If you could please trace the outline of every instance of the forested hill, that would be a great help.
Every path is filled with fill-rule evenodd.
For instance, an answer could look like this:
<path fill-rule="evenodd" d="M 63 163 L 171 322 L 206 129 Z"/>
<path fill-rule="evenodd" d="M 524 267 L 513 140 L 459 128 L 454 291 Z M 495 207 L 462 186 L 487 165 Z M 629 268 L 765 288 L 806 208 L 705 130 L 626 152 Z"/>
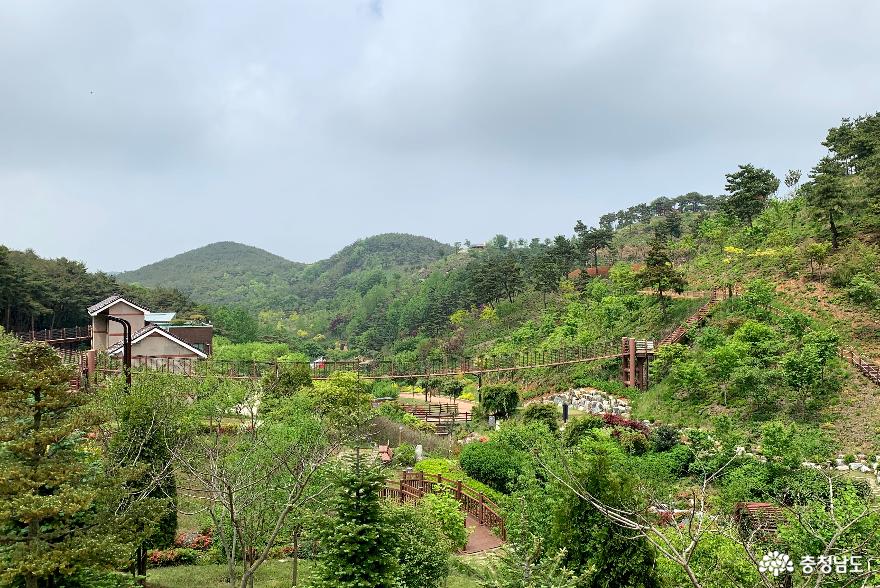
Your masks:
<path fill-rule="evenodd" d="M 207 245 L 117 276 L 121 282 L 151 286 L 175 287 L 190 294 L 195 301 L 205 304 L 241 306 L 256 311 L 268 309 L 292 310 L 333 295 L 339 286 L 350 286 L 359 283 L 364 272 L 378 271 L 415 271 L 436 261 L 452 252 L 454 248 L 429 238 L 405 234 L 389 233 L 358 240 L 327 259 L 311 264 L 297 263 L 255 247 L 233 242 L 221 242 Z"/>

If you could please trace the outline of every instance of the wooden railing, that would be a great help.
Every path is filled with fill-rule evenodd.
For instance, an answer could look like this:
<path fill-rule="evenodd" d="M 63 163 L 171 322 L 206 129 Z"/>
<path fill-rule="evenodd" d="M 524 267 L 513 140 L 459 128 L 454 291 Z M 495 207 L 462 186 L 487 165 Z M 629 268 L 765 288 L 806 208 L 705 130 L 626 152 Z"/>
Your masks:
<path fill-rule="evenodd" d="M 543 368 L 618 358 L 620 353 L 603 344 L 592 347 L 572 347 L 553 350 L 532 350 L 514 354 L 486 355 L 469 358 L 450 358 L 409 362 L 397 362 L 389 360 L 357 361 L 352 360 L 299 362 L 267 362 L 185 358 L 170 358 L 134 356 L 133 361 L 133 370 L 167 372 L 190 376 L 207 376 L 211 375 L 235 379 L 257 379 L 267 374 L 277 374 L 288 367 L 300 365 L 308 367 L 313 379 L 326 379 L 336 372 L 353 372 L 365 379 L 395 379 L 424 378 L 500 372 Z M 107 373 L 117 373 L 121 367 L 118 359 L 100 355 L 97 370 Z"/>
<path fill-rule="evenodd" d="M 474 517 L 479 524 L 490 529 L 502 540 L 506 540 L 506 528 L 500 507 L 483 494 L 468 486 L 461 481 L 443 477 L 442 474 L 426 474 L 422 472 L 402 472 L 398 480 L 390 480 L 382 492 L 383 496 L 407 503 L 415 503 L 428 493 L 447 493 L 459 501 L 464 511 Z"/>
<path fill-rule="evenodd" d="M 459 411 L 458 406 L 454 403 L 450 404 L 435 404 L 419 405 L 401 404 L 401 408 L 408 413 L 424 421 L 435 425 L 437 434 L 442 436 L 448 434 L 456 424 L 469 422 L 472 418 L 471 413 L 466 411 Z"/>
<path fill-rule="evenodd" d="M 34 330 L 30 331 L 15 332 L 14 335 L 23 341 L 42 341 L 50 344 L 54 343 L 84 341 L 92 339 L 92 326 L 85 326 L 83 327 L 78 327 L 54 329 Z"/>
<path fill-rule="evenodd" d="M 839 348 L 839 356 L 858 369 L 861 373 L 875 384 L 880 386 L 880 366 L 866 359 L 850 348 Z"/>

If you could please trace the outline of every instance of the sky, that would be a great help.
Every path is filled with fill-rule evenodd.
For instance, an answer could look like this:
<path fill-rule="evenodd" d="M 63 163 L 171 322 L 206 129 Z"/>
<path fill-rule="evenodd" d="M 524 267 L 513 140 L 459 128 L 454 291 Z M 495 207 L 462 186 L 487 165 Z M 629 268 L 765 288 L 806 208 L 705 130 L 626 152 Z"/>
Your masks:
<path fill-rule="evenodd" d="M 594 225 L 601 214 L 665 195 L 723 192 L 725 174 L 748 161 L 782 175 L 789 169 L 809 170 L 823 153 L 822 138 L 841 118 L 880 111 L 880 3 L 873 1 L 659 0 L 655 1 L 383 0 L 292 1 L 154 0 L 143 2 L 4 0 L 0 5 L 0 244 L 83 261 L 91 270 L 127 270 L 216 241 L 233 240 L 260 247 L 293 260 L 308 262 L 327 257 L 355 239 L 385 232 L 419 233 L 445 242 L 484 241 L 498 233 L 525 238 L 570 234 L 577 218 Z"/>

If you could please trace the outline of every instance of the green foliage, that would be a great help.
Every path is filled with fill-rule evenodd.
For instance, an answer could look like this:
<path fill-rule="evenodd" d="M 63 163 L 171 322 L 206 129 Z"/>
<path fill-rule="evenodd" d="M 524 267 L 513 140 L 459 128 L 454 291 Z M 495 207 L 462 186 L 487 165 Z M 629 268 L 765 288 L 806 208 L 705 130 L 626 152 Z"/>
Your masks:
<path fill-rule="evenodd" d="M 527 405 L 521 415 L 524 423 L 536 422 L 546 426 L 549 431 L 556 433 L 561 423 L 561 415 L 560 410 L 555 403 L 542 403 L 537 402 Z"/>
<path fill-rule="evenodd" d="M 396 466 L 398 467 L 405 468 L 414 466 L 416 462 L 416 454 L 415 447 L 411 444 L 407 443 L 403 443 L 394 449 L 393 459 Z"/>
<path fill-rule="evenodd" d="M 278 364 L 278 371 L 267 371 L 261 379 L 260 386 L 262 393 L 260 407 L 261 414 L 269 414 L 303 388 L 310 388 L 314 385 L 308 364 L 301 364 Z"/>
<path fill-rule="evenodd" d="M 464 445 L 460 455 L 460 466 L 468 475 L 498 491 L 506 493 L 512 491 L 523 471 L 524 463 L 520 455 L 509 448 L 497 442 L 490 441 L 485 443 L 475 442 Z"/>
<path fill-rule="evenodd" d="M 645 260 L 645 267 L 639 274 L 639 279 L 644 286 L 656 289 L 659 297 L 662 301 L 664 292 L 672 291 L 683 292 L 685 281 L 683 274 L 678 270 L 674 268 L 669 255 L 667 243 L 659 238 L 655 238 L 651 244 L 651 248 Z"/>
<path fill-rule="evenodd" d="M 487 414 L 497 416 L 501 418 L 506 418 L 514 413 L 518 406 L 520 401 L 518 388 L 514 385 L 510 384 L 495 384 L 484 386 L 480 391 L 480 405 L 483 411 Z"/>
<path fill-rule="evenodd" d="M 382 514 L 385 527 L 393 533 L 394 552 L 398 565 L 394 586 L 405 588 L 438 588 L 443 585 L 449 571 L 450 546 L 430 512 L 423 508 L 416 508 L 405 506 L 387 506 Z M 381 585 L 368 580 L 369 583 L 347 584 L 341 585 Z"/>
<path fill-rule="evenodd" d="M 857 274 L 852 279 L 846 289 L 847 296 L 856 303 L 863 304 L 869 306 L 877 306 L 880 302 L 880 286 L 864 274 Z"/>
<path fill-rule="evenodd" d="M 479 584 L 485 588 L 576 588 L 580 585 L 578 576 L 564 565 L 566 551 L 561 549 L 552 554 L 547 554 L 539 537 L 529 535 L 508 545 L 502 552 L 498 559 L 490 564 L 487 577 Z"/>
<path fill-rule="evenodd" d="M 386 588 L 394 584 L 400 573 L 400 566 L 397 559 L 397 534 L 385 515 L 380 502 L 379 491 L 385 482 L 385 477 L 380 471 L 361 464 L 344 473 L 339 480 L 331 516 L 318 532 L 321 544 L 317 562 L 314 583 L 315 587 L 339 588 Z"/>
<path fill-rule="evenodd" d="M 454 497 L 447 494 L 428 494 L 422 498 L 420 505 L 428 514 L 432 525 L 439 529 L 443 537 L 455 552 L 462 550 L 467 546 L 469 532 L 465 524 L 465 516 L 461 509 L 461 505 Z"/>
<path fill-rule="evenodd" d="M 769 170 L 757 168 L 751 164 L 739 165 L 738 171 L 726 174 L 727 182 L 725 188 L 730 196 L 724 203 L 724 207 L 728 212 L 751 226 L 753 218 L 762 211 L 770 196 L 776 192 L 779 186 L 779 179 Z"/>
<path fill-rule="evenodd" d="M 574 447 L 579 444 L 581 440 L 590 436 L 594 430 L 603 428 L 605 426 L 604 422 L 600 417 L 593 415 L 587 415 L 585 416 L 580 416 L 570 420 L 566 425 L 563 438 L 563 444 L 567 447 Z"/>
<path fill-rule="evenodd" d="M 680 444 L 680 439 L 681 433 L 676 427 L 669 425 L 660 425 L 651 432 L 651 439 L 654 451 L 663 452 L 670 450 Z"/>
<path fill-rule="evenodd" d="M 607 588 L 618 587 L 649 588 L 660 586 L 656 574 L 654 553 L 647 542 L 630 531 L 613 524 L 587 501 L 577 496 L 571 496 L 560 502 L 554 517 L 553 537 L 555 548 L 566 550 L 564 561 L 568 568 L 583 575 L 580 585 L 589 588 Z M 581 454 L 578 460 L 578 470 L 575 474 L 578 487 L 612 507 L 621 507 L 633 498 L 633 480 L 613 465 L 611 456 L 597 446 L 593 452 Z"/>
<path fill-rule="evenodd" d="M 91 398 L 68 387 L 72 371 L 52 348 L 40 343 L 4 345 L 8 355 L 0 358 L 0 467 L 4 480 L 0 487 L 0 533 L 5 538 L 0 547 L 0 583 L 49 583 L 63 576 L 90 569 L 107 569 L 124 563 L 144 536 L 129 528 L 128 511 L 120 496 L 127 478 L 102 461 L 81 430 L 99 424 L 95 414 L 86 410 Z M 155 520 L 155 512 L 146 519 Z"/>

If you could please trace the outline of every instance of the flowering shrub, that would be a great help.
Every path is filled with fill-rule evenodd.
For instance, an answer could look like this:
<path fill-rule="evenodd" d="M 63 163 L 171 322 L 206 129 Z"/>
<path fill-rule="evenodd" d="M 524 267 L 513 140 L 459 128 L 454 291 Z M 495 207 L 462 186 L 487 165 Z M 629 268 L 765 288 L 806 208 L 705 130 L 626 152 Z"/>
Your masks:
<path fill-rule="evenodd" d="M 611 413 L 602 414 L 602 419 L 606 425 L 614 427 L 624 427 L 641 433 L 648 434 L 649 428 L 647 425 L 640 421 L 628 419 Z"/>
<path fill-rule="evenodd" d="M 175 547 L 192 549 L 202 551 L 210 549 L 213 542 L 212 537 L 209 531 L 198 532 L 194 531 L 185 531 L 178 534 L 174 543 Z"/>
<path fill-rule="evenodd" d="M 198 558 L 198 554 L 195 550 L 186 548 L 172 548 L 164 550 L 150 550 L 147 555 L 148 561 L 150 566 L 157 567 L 179 565 L 191 565 L 196 563 Z"/>

